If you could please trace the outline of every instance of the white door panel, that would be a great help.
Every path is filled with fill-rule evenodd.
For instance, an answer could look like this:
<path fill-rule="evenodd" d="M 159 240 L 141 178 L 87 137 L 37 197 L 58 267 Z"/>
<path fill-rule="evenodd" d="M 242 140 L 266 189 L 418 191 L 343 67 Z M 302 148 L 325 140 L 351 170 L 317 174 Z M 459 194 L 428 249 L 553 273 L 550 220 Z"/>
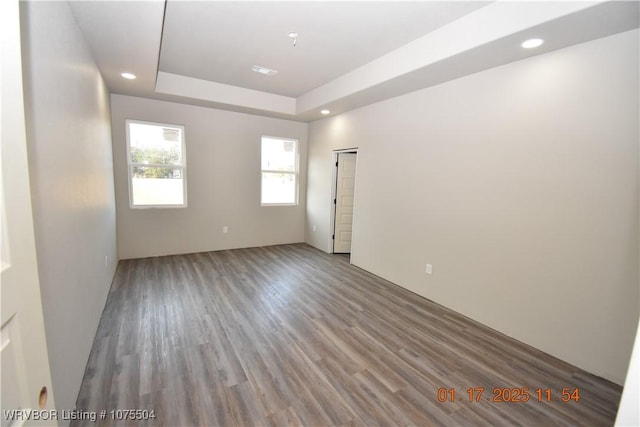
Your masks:
<path fill-rule="evenodd" d="M 46 344 L 34 236 L 26 142 L 20 43 L 19 0 L 3 0 L 0 4 L 0 31 L 1 51 L 0 85 L 1 112 L 0 131 L 1 145 L 0 172 L 2 179 L 0 186 L 1 219 L 0 294 L 1 315 L 0 324 L 0 344 L 1 426 L 42 425 L 59 425 L 55 419 L 45 419 L 48 414 L 39 410 L 54 408 L 47 348 Z M 36 415 L 28 410 L 37 410 Z M 39 422 L 34 418 L 42 418 Z"/>
<path fill-rule="evenodd" d="M 356 163 L 356 153 L 338 153 L 338 166 L 336 182 L 335 230 L 334 231 L 334 253 L 351 253 L 351 248 L 354 198 Z"/>

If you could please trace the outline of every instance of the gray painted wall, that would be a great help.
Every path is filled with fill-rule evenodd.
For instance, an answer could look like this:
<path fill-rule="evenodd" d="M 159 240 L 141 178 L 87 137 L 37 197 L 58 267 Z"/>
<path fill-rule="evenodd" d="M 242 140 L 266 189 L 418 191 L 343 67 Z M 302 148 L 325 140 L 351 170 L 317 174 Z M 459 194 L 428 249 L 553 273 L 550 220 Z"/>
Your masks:
<path fill-rule="evenodd" d="M 307 140 L 308 125 L 303 123 L 121 95 L 111 95 L 114 169 L 117 206 L 118 252 L 121 259 L 301 242 L 304 240 Z M 126 118 L 165 123 L 184 125 L 187 160 L 188 207 L 183 209 L 133 209 L 129 208 L 125 124 Z M 260 207 L 261 174 L 260 169 L 261 135 L 299 139 L 300 171 L 299 206 Z M 229 233 L 223 234 L 223 226 L 229 227 Z"/>
<path fill-rule="evenodd" d="M 79 30 L 66 2 L 20 2 L 23 45 L 24 81 L 28 150 L 36 242 L 46 334 L 57 408 L 68 410 L 74 408 L 77 395 L 97 327 L 116 266 L 115 202 L 114 197 L 109 102 L 108 91 Z"/>
<path fill-rule="evenodd" d="M 309 141 L 306 242 L 329 251 L 331 195 L 331 150 L 358 147 L 352 263 L 542 350 L 620 384 L 624 381 L 639 313 L 638 240 L 639 141 L 638 34 L 635 30 L 516 62 L 310 124 Z M 425 263 L 433 264 L 433 276 L 425 275 Z"/>

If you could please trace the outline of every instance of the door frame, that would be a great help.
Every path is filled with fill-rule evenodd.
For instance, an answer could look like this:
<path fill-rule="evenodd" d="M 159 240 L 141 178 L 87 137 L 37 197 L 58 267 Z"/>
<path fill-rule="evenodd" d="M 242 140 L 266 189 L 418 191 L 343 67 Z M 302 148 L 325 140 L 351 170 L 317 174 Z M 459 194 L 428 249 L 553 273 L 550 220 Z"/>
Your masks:
<path fill-rule="evenodd" d="M 336 206 L 335 201 L 337 193 L 337 174 L 338 170 L 337 163 L 339 154 L 351 153 L 356 154 L 356 173 L 357 175 L 358 151 L 358 147 L 354 147 L 352 148 L 340 149 L 332 151 L 332 161 L 331 165 L 332 175 L 331 196 L 330 201 L 330 226 L 329 228 L 330 234 L 328 238 L 329 244 L 329 253 L 334 253 L 335 223 Z M 354 188 L 354 221 L 355 219 L 356 199 L 355 195 L 356 191 Z M 353 240 L 353 233 L 352 235 L 352 242 Z"/>
<path fill-rule="evenodd" d="M 57 417 L 47 415 L 55 408 L 40 286 L 33 218 L 25 120 L 25 107 L 20 29 L 20 4 L 18 0 L 0 2 L 0 15 L 1 91 L 0 96 L 2 103 L 0 139 L 0 177 L 0 215 L 1 240 L 0 271 L 0 355 L 5 375 L 1 378 L 3 397 L 1 404 L 3 425 L 58 425 Z M 4 410 L 15 411 L 11 416 L 5 416 Z M 40 414 L 39 419 L 29 417 L 35 413 Z"/>

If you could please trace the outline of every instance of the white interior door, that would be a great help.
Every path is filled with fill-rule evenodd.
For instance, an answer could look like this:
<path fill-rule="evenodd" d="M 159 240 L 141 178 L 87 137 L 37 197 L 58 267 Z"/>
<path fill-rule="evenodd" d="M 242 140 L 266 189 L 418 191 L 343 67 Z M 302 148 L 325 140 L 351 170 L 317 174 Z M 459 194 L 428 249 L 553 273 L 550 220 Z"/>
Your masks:
<path fill-rule="evenodd" d="M 334 246 L 334 253 L 351 253 L 351 248 L 354 201 L 356 162 L 356 153 L 337 153 L 338 160 L 336 182 L 335 215 Z"/>
<path fill-rule="evenodd" d="M 2 181 L 0 187 L 1 234 L 0 239 L 0 301 L 1 308 L 0 339 L 1 426 L 36 425 L 58 425 L 52 412 L 38 410 L 54 408 L 39 284 L 30 193 L 25 125 L 20 44 L 19 0 L 3 0 L 0 4 L 0 30 L 1 50 L 0 85 L 1 113 L 0 131 L 1 143 L 0 160 Z"/>

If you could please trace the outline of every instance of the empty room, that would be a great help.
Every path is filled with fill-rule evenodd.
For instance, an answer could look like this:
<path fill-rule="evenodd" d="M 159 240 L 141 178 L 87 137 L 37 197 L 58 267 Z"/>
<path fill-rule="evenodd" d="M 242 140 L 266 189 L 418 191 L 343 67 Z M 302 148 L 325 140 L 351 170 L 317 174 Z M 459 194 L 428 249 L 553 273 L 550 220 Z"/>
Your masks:
<path fill-rule="evenodd" d="M 2 80 L 1 390 L 2 426 L 36 425 L 55 426 L 640 426 L 640 261 L 640 3 L 635 1 L 556 2 L 466 1 L 5 1 L 1 2 Z"/>

